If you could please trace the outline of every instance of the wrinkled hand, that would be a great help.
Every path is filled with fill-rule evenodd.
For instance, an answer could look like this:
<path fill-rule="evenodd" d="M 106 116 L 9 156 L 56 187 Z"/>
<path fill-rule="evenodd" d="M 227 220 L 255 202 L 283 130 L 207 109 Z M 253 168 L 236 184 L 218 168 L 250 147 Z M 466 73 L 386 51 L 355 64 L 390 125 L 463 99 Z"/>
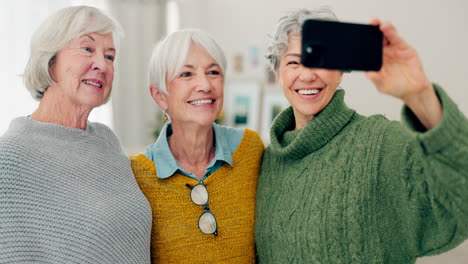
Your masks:
<path fill-rule="evenodd" d="M 415 49 L 408 44 L 401 38 L 392 24 L 388 23 L 381 23 L 379 19 L 374 19 L 369 23 L 373 25 L 378 25 L 384 36 L 383 51 L 383 61 L 382 68 L 377 72 L 366 72 L 367 77 L 372 81 L 380 92 L 399 98 L 410 108 L 422 124 L 428 129 L 433 128 L 439 124 L 443 114 L 442 106 L 431 83 L 425 75 L 421 61 Z"/>
<path fill-rule="evenodd" d="M 421 61 L 415 49 L 408 44 L 405 40 L 401 38 L 396 29 L 391 23 L 383 23 L 378 19 L 372 19 L 370 25 L 378 25 L 384 36 L 383 51 L 383 61 L 382 68 L 377 72 L 367 72 L 366 75 L 375 85 L 380 92 L 402 99 L 405 103 L 409 102 L 423 94 L 429 89 L 433 90 L 432 84 L 425 75 Z"/>

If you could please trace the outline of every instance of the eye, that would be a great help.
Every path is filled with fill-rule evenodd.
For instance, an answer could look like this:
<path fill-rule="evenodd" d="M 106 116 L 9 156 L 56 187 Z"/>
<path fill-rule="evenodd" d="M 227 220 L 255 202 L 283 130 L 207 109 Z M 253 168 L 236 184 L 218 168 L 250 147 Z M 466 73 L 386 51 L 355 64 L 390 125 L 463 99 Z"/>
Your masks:
<path fill-rule="evenodd" d="M 88 47 L 83 47 L 83 50 L 87 52 L 92 52 L 93 51 L 92 48 Z"/>
<path fill-rule="evenodd" d="M 193 75 L 191 72 L 183 72 L 178 76 L 183 77 L 189 77 Z"/>
<path fill-rule="evenodd" d="M 112 55 L 106 55 L 105 57 L 107 60 L 114 61 L 115 57 Z"/>
<path fill-rule="evenodd" d="M 212 70 L 207 73 L 210 75 L 221 75 L 220 71 L 216 70 Z"/>
<path fill-rule="evenodd" d="M 297 61 L 291 61 L 287 62 L 287 65 L 297 65 L 301 64 Z"/>

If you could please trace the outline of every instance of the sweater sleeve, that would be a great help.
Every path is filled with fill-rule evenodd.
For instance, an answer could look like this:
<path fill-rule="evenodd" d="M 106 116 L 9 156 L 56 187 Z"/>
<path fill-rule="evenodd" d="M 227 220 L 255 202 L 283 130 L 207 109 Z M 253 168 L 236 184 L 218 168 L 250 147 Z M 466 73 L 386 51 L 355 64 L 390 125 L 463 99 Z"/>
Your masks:
<path fill-rule="evenodd" d="M 433 129 L 426 131 L 413 113 L 406 106 L 403 110 L 403 121 L 407 128 L 400 127 L 401 131 L 390 133 L 395 141 L 399 143 L 392 150 L 399 153 L 399 163 L 403 165 L 391 169 L 399 178 L 391 191 L 394 195 L 393 199 L 397 200 L 398 209 L 396 215 L 406 239 L 407 246 L 414 257 L 418 257 L 437 254 L 453 248 L 468 238 L 468 122 L 465 116 L 460 112 L 455 104 L 440 87 L 434 86 L 443 108 L 443 116 L 441 122 Z"/>

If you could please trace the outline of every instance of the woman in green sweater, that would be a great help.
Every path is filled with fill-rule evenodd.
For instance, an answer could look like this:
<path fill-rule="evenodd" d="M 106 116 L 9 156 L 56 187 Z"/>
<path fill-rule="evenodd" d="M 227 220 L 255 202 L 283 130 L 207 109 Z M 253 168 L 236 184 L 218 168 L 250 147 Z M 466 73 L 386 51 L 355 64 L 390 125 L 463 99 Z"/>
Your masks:
<path fill-rule="evenodd" d="M 315 10 L 298 10 L 280 19 L 268 49 L 270 62 L 278 77 L 281 88 L 292 106 L 281 113 L 275 120 L 271 129 L 271 143 L 264 153 L 261 173 L 257 192 L 256 237 L 259 262 L 267 263 L 414 263 L 418 257 L 436 254 L 450 249 L 461 243 L 468 235 L 468 121 L 442 89 L 428 80 L 416 51 L 399 36 L 393 25 L 374 20 L 370 24 L 378 25 L 384 36 L 383 63 L 380 72 L 366 72 L 367 76 L 380 92 L 400 98 L 404 102 L 403 123 L 388 120 L 380 115 L 364 117 L 346 106 L 343 99 L 345 91 L 337 90 L 344 72 L 333 70 L 305 68 L 301 63 L 301 24 L 308 18 L 337 20 L 331 9 L 324 8 Z"/>

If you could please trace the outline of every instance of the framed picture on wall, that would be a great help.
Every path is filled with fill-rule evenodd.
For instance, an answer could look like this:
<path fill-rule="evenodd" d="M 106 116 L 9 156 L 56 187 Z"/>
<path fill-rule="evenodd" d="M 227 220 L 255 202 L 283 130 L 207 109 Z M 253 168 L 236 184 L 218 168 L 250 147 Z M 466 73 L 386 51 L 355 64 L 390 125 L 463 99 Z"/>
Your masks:
<path fill-rule="evenodd" d="M 277 115 L 286 108 L 290 106 L 290 105 L 286 98 L 281 91 L 277 91 L 273 92 L 269 92 L 263 96 L 263 105 L 261 113 L 262 113 L 261 118 L 261 131 L 260 135 L 265 142 L 270 142 L 270 135 L 269 133 L 272 122 Z"/>
<path fill-rule="evenodd" d="M 258 130 L 259 126 L 259 111 L 261 88 L 258 82 L 246 80 L 240 81 L 230 81 L 226 87 L 224 100 L 225 104 L 225 116 L 226 120 L 225 124 L 229 126 L 244 128 L 248 128 L 254 130 Z"/>

